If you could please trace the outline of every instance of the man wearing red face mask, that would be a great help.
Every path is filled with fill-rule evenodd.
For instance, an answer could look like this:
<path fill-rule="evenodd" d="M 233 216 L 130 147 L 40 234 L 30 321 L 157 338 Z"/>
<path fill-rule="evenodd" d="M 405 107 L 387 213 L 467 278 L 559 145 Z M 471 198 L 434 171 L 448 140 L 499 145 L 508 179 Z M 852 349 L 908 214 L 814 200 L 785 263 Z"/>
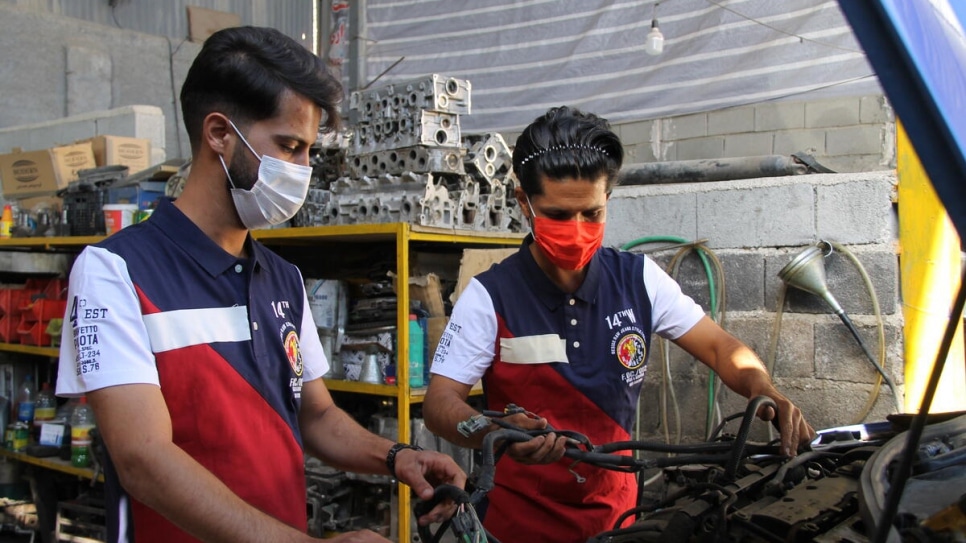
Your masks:
<path fill-rule="evenodd" d="M 554 428 L 579 431 L 596 444 L 630 440 L 653 333 L 669 338 L 714 370 L 730 388 L 749 398 L 764 394 L 774 400 L 779 410 L 762 409 L 759 415 L 766 420 L 778 418 L 784 453 L 790 456 L 815 435 L 798 408 L 776 390 L 756 354 L 713 322 L 654 262 L 643 256 L 601 247 L 609 197 L 624 158 L 621 143 L 604 119 L 566 107 L 553 108 L 530 124 L 517 140 L 512 165 L 519 183 L 515 195 L 533 230 L 517 253 L 473 279 L 461 295 L 435 354 L 423 411 L 428 428 L 449 441 L 468 447 L 480 447 L 484 435 L 496 426 L 464 436 L 457 425 L 479 413 L 466 402 L 472 385 L 483 379 L 487 409 L 501 411 L 512 402 L 540 416 L 512 415 L 505 420 L 528 429 Z M 494 486 L 481 510 L 485 527 L 502 542 L 581 542 L 612 527 L 618 516 L 635 505 L 636 485 L 634 475 L 575 463 L 563 456 L 567 438 L 551 433 L 508 447 L 509 461 L 499 462 Z"/>

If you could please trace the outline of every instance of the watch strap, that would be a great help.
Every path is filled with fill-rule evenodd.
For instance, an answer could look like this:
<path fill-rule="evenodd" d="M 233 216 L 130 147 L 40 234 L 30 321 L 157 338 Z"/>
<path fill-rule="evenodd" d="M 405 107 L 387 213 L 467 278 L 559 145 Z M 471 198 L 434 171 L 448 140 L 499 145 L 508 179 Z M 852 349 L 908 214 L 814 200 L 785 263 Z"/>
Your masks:
<path fill-rule="evenodd" d="M 385 462 L 389 472 L 393 478 L 398 478 L 396 474 L 395 465 L 396 456 L 401 450 L 408 449 L 416 451 L 424 450 L 421 447 L 405 443 L 395 443 L 388 451 Z"/>

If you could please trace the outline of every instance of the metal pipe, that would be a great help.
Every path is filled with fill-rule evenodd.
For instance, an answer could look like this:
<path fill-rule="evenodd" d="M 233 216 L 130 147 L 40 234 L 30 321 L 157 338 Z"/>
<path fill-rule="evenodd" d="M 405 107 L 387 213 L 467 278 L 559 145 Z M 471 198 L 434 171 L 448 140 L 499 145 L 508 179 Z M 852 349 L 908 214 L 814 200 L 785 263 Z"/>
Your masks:
<path fill-rule="evenodd" d="M 640 185 L 716 181 L 808 174 L 808 167 L 791 156 L 775 155 L 745 157 L 692 160 L 630 164 L 624 166 L 619 175 L 619 185 Z"/>

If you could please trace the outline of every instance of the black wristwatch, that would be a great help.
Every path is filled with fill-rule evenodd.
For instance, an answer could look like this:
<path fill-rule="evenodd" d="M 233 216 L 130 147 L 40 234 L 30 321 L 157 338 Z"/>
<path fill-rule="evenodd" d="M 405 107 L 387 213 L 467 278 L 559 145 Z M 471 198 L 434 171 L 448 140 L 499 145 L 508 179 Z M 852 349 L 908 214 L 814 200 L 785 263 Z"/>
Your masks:
<path fill-rule="evenodd" d="M 396 456 L 402 449 L 410 449 L 416 451 L 424 450 L 421 447 L 405 443 L 395 443 L 388 451 L 385 462 L 389 472 L 393 478 L 398 478 L 395 469 L 395 462 Z"/>

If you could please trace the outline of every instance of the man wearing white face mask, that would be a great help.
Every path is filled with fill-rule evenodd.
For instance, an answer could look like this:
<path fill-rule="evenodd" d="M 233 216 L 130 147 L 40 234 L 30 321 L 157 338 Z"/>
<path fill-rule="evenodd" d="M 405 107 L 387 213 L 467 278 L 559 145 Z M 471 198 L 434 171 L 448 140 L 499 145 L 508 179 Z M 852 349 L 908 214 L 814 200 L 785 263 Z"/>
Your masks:
<path fill-rule="evenodd" d="M 82 252 L 71 270 L 65 328 L 74 341 L 64 339 L 56 389 L 60 396 L 88 395 L 108 456 L 105 468 L 109 541 L 145 543 L 182 541 L 267 542 L 308 541 L 303 454 L 310 453 L 328 464 L 351 471 L 390 474 L 411 486 L 421 498 L 432 497 L 434 484 L 463 484 L 466 476 L 448 456 L 390 442 L 365 430 L 335 405 L 321 377 L 328 369 L 298 270 L 252 239 L 248 231 L 289 221 L 303 203 L 310 180 L 309 151 L 324 117 L 326 130 L 337 128 L 341 89 L 316 56 L 276 30 L 243 26 L 212 34 L 191 66 L 181 92 L 183 116 L 192 147 L 192 168 L 179 199 L 162 202 L 148 221 L 126 228 Z M 331 541 L 387 541 L 371 531 L 344 534 Z M 440 521 L 456 507 L 443 503 L 418 521 Z"/>

